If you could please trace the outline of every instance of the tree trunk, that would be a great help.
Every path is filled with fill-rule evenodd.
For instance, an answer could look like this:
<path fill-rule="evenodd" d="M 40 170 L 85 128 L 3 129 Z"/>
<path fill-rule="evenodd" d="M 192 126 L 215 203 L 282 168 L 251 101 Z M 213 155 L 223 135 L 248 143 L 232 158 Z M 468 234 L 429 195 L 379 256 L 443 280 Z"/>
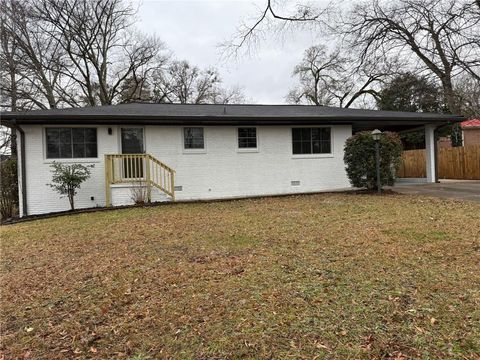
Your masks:
<path fill-rule="evenodd" d="M 10 129 L 10 149 L 11 157 L 16 159 L 17 157 L 17 141 L 16 130 L 14 129 Z"/>
<path fill-rule="evenodd" d="M 445 100 L 447 104 L 449 112 L 452 113 L 456 114 L 460 113 L 460 108 L 454 92 L 452 83 L 451 78 L 450 78 L 446 76 L 441 79 Z"/>
<path fill-rule="evenodd" d="M 15 69 L 15 65 L 12 57 L 9 57 L 9 68 L 10 74 L 11 90 L 10 94 L 11 100 L 10 109 L 13 113 L 17 111 L 17 86 Z M 10 131 L 10 151 L 12 158 L 17 158 L 17 145 L 16 130 L 12 128 Z"/>
<path fill-rule="evenodd" d="M 69 202 L 70 202 L 71 209 L 73 212 L 74 208 L 74 194 L 70 192 L 68 195 Z"/>

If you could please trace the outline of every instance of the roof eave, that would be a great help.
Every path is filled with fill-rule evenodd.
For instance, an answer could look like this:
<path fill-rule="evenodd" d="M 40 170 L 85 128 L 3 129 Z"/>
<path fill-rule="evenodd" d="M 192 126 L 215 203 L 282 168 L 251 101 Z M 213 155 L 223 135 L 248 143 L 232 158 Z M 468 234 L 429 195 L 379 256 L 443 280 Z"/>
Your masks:
<path fill-rule="evenodd" d="M 464 121 L 465 117 L 454 115 L 450 116 L 434 117 L 419 116 L 418 118 L 395 116 L 391 117 L 353 116 L 336 116 L 332 115 L 320 116 L 273 117 L 237 116 L 155 116 L 129 115 L 62 115 L 8 114 L 2 115 L 2 123 L 8 124 L 14 120 L 19 124 L 43 124 L 47 125 L 52 124 L 92 124 L 107 125 L 126 124 L 161 125 L 190 125 L 194 124 L 211 125 L 229 125 L 244 124 L 248 123 L 262 125 L 293 125 L 302 123 L 309 124 L 321 123 L 328 124 L 351 124 L 357 122 L 382 123 L 394 121 L 409 123 L 451 123 Z"/>

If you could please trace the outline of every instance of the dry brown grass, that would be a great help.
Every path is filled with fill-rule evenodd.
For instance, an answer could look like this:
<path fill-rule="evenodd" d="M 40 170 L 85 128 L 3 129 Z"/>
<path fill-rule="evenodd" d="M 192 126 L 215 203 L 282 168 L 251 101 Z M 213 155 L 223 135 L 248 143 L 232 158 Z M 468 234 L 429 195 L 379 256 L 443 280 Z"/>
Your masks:
<path fill-rule="evenodd" d="M 75 215 L 1 227 L 2 338 L 1 351 L 6 358 L 119 358 L 142 359 L 171 358 L 181 359 L 268 358 L 478 358 L 480 351 L 480 205 L 420 197 L 327 194 L 319 195 L 249 200 L 204 204 L 184 204 Z"/>

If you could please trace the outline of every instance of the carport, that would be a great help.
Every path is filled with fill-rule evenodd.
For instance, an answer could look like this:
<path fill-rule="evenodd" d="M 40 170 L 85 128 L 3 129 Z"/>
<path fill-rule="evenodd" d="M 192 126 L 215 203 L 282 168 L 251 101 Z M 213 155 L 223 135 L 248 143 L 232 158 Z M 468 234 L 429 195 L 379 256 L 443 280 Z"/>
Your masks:
<path fill-rule="evenodd" d="M 383 119 L 373 119 L 366 121 L 360 121 L 352 123 L 354 133 L 360 131 L 370 131 L 374 129 L 378 129 L 382 131 L 389 131 L 402 133 L 421 130 L 425 132 L 426 168 L 426 178 L 417 179 L 417 181 L 430 183 L 434 183 L 438 181 L 437 150 L 436 134 L 438 130 L 451 124 L 463 121 L 465 118 L 458 115 L 435 114 L 425 113 L 408 113 L 384 111 L 377 111 L 374 113 L 380 113 L 384 115 Z"/>

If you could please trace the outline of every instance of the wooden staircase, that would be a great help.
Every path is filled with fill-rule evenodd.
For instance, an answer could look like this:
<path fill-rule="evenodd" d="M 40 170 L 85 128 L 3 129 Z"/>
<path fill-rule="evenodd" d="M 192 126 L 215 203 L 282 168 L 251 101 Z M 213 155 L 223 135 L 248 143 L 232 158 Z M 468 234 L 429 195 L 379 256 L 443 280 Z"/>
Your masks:
<path fill-rule="evenodd" d="M 174 181 L 176 171 L 149 154 L 107 154 L 105 157 L 105 174 L 106 206 L 111 206 L 111 185 L 116 184 L 130 184 L 133 186 L 145 186 L 147 190 L 147 201 L 151 203 L 151 191 L 153 186 L 170 197 L 172 201 L 175 201 Z"/>

